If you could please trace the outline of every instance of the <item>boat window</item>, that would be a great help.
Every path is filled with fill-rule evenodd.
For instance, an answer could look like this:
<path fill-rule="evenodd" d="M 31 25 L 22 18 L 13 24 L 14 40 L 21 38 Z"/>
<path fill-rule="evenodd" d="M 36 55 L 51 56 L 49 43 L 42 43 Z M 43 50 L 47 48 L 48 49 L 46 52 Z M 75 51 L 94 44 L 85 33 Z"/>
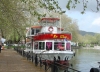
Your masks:
<path fill-rule="evenodd" d="M 54 42 L 54 50 L 64 50 L 65 49 L 64 46 L 65 45 L 64 42 Z"/>
<path fill-rule="evenodd" d="M 38 29 L 36 29 L 36 33 L 37 33 L 41 30 Z"/>
<path fill-rule="evenodd" d="M 33 35 L 39 32 L 41 30 L 39 29 L 35 29 L 31 28 L 31 34 Z"/>
<path fill-rule="evenodd" d="M 31 29 L 31 34 L 34 35 L 34 31 L 35 31 L 32 27 Z"/>
<path fill-rule="evenodd" d="M 46 42 L 46 50 L 52 50 L 52 42 Z"/>
<path fill-rule="evenodd" d="M 44 50 L 45 46 L 45 42 L 39 42 L 39 48 L 40 50 Z"/>
<path fill-rule="evenodd" d="M 34 45 L 34 49 L 38 49 L 38 42 L 35 42 Z"/>
<path fill-rule="evenodd" d="M 71 45 L 70 42 L 67 42 L 66 45 L 66 50 L 70 50 Z"/>

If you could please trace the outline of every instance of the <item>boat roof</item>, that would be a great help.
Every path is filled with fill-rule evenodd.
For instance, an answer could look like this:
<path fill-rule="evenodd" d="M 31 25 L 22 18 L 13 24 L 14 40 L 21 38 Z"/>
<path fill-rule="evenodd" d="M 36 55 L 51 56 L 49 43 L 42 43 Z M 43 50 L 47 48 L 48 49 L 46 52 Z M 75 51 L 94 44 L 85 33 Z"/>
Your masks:
<path fill-rule="evenodd" d="M 42 28 L 42 26 L 31 26 L 31 28 Z"/>
<path fill-rule="evenodd" d="M 42 20 L 41 18 L 39 22 L 48 20 L 53 21 L 59 21 L 61 19 L 57 18 L 42 18 Z"/>

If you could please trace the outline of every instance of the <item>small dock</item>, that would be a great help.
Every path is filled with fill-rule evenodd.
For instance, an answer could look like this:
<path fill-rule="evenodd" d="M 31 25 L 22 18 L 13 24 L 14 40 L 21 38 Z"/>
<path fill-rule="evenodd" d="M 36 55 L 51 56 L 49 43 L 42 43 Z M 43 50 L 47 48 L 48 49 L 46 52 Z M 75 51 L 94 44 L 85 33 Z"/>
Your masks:
<path fill-rule="evenodd" d="M 33 62 L 27 60 L 26 58 L 22 56 L 13 49 L 5 49 L 1 51 L 0 56 L 0 72 L 45 72 L 43 68 L 40 68 L 38 65 L 37 67 L 33 64 L 35 63 L 31 63 Z"/>

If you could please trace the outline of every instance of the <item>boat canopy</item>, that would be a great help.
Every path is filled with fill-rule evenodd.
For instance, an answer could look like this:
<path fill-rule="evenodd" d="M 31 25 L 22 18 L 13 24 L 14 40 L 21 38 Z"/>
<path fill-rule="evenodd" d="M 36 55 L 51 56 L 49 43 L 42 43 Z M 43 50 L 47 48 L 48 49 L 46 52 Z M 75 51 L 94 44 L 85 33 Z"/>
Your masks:
<path fill-rule="evenodd" d="M 43 26 L 59 26 L 59 20 L 61 19 L 57 18 L 43 18 L 38 22 Z"/>
<path fill-rule="evenodd" d="M 41 22 L 42 21 L 59 21 L 61 19 L 57 18 L 43 18 L 39 21 Z"/>

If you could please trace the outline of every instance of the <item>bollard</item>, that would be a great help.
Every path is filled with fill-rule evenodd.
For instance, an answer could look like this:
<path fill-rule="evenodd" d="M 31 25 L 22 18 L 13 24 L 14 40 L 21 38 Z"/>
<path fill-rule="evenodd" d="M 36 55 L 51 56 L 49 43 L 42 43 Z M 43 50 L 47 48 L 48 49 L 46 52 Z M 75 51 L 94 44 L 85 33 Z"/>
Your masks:
<path fill-rule="evenodd" d="M 27 59 L 28 61 L 28 51 L 26 54 Z"/>
<path fill-rule="evenodd" d="M 42 61 L 40 56 L 40 67 L 42 67 Z"/>
<path fill-rule="evenodd" d="M 45 59 L 45 71 L 47 71 L 47 64 Z"/>
<path fill-rule="evenodd" d="M 36 53 L 35 58 L 35 66 L 39 65 L 38 64 L 38 58 Z"/>
<path fill-rule="evenodd" d="M 23 48 L 22 50 L 22 54 L 21 54 L 23 57 Z"/>
<path fill-rule="evenodd" d="M 33 60 L 33 54 L 32 57 L 32 64 L 33 62 L 34 58 Z"/>
<path fill-rule="evenodd" d="M 52 65 L 52 72 L 57 72 L 56 69 L 57 69 L 56 64 L 56 57 L 54 57 L 54 61 Z"/>

